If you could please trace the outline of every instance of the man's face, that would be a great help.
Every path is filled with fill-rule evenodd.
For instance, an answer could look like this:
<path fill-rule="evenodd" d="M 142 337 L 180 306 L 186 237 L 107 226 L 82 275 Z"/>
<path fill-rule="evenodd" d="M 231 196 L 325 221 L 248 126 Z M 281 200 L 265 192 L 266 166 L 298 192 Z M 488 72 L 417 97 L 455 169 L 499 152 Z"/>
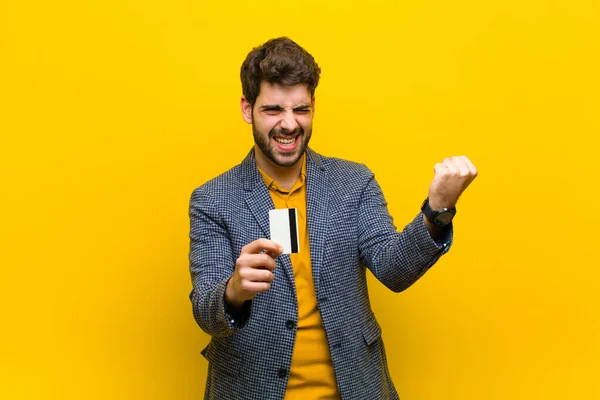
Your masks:
<path fill-rule="evenodd" d="M 246 103 L 246 110 L 242 98 L 242 106 L 245 120 L 252 123 L 253 134 L 257 149 L 261 154 L 257 154 L 259 157 L 263 155 L 274 164 L 283 167 L 292 167 L 299 161 L 307 147 L 312 133 L 312 123 L 314 112 L 314 102 L 306 85 L 284 86 L 262 82 L 260 93 L 255 102 L 253 109 Z M 249 113 L 251 113 L 251 119 L 247 118 Z"/>

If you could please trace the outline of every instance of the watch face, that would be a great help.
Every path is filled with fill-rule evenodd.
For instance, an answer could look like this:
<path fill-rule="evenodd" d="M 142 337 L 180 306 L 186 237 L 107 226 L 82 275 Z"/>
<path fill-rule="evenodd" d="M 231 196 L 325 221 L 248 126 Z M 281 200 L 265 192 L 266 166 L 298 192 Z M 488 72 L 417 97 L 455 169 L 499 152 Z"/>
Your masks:
<path fill-rule="evenodd" d="M 442 212 L 436 216 L 435 221 L 436 219 L 436 224 L 442 226 L 447 224 L 451 222 L 454 216 L 454 214 L 448 211 L 444 211 Z"/>

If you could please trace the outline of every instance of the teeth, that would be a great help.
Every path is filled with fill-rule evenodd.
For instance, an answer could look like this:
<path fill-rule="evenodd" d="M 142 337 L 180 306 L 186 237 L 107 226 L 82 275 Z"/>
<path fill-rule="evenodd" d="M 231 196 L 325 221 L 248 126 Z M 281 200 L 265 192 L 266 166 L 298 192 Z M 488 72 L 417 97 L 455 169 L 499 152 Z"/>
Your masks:
<path fill-rule="evenodd" d="M 275 138 L 275 140 L 279 143 L 287 145 L 292 144 L 294 143 L 295 139 L 296 138 L 287 139 L 279 138 Z"/>

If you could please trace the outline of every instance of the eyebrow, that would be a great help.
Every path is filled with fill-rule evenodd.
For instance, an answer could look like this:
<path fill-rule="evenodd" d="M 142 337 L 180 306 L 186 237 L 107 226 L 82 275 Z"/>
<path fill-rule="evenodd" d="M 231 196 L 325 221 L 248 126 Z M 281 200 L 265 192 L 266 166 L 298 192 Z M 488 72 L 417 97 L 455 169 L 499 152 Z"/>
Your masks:
<path fill-rule="evenodd" d="M 267 104 L 259 106 L 261 107 L 259 108 L 264 111 L 280 111 L 284 109 L 285 108 L 280 105 L 276 104 Z M 292 109 L 295 111 L 308 109 L 312 108 L 310 104 L 303 104 L 292 107 Z"/>

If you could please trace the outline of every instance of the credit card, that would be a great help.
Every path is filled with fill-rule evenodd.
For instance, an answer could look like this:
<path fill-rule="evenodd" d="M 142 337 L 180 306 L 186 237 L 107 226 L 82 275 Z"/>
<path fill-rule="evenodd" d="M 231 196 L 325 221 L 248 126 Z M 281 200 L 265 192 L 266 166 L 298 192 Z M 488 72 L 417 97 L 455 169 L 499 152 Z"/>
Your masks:
<path fill-rule="evenodd" d="M 283 254 L 299 253 L 299 246 L 298 221 L 297 208 L 290 208 L 288 209 L 277 209 L 269 211 L 270 235 L 270 239 L 281 245 L 284 249 Z"/>

